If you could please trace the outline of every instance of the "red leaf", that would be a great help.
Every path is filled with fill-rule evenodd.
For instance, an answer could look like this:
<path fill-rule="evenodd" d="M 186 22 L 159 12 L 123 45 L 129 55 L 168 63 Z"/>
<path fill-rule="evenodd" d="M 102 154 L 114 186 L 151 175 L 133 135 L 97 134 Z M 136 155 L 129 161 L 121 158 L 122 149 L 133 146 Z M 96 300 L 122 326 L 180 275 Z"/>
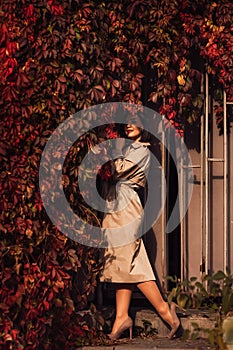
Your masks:
<path fill-rule="evenodd" d="M 103 93 L 105 93 L 105 91 L 103 87 L 99 85 L 95 85 L 97 86 L 94 86 L 94 89 L 101 91 Z"/>
<path fill-rule="evenodd" d="M 44 299 L 43 303 L 45 310 L 49 310 L 50 306 L 50 304 L 45 300 Z"/>
<path fill-rule="evenodd" d="M 11 332 L 11 333 L 13 340 L 16 340 L 17 338 L 17 334 L 18 336 L 19 331 L 15 329 L 14 328 Z"/>
<path fill-rule="evenodd" d="M 67 81 L 67 79 L 63 76 L 59 76 L 58 79 L 61 83 L 66 83 Z"/>
<path fill-rule="evenodd" d="M 56 270 L 53 266 L 51 273 L 51 279 L 53 280 L 55 278 L 56 274 Z"/>
<path fill-rule="evenodd" d="M 54 296 L 53 290 L 52 292 L 51 290 L 48 296 L 48 301 L 49 301 L 53 300 Z"/>
<path fill-rule="evenodd" d="M 120 84 L 119 80 L 113 80 L 112 84 L 115 88 L 119 88 L 120 86 Z"/>

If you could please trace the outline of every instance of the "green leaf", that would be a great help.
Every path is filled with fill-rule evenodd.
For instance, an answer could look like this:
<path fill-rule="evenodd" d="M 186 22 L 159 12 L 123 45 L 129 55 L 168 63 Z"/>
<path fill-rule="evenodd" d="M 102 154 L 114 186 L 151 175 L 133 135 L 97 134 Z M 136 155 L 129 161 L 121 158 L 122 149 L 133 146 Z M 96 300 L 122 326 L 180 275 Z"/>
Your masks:
<path fill-rule="evenodd" d="M 233 305 L 233 293 L 232 289 L 228 289 L 224 294 L 223 298 L 222 299 L 222 305 L 223 311 L 225 315 L 230 311 Z"/>
<path fill-rule="evenodd" d="M 212 278 L 214 279 L 212 280 L 223 280 L 226 276 L 224 272 L 222 271 L 218 271 L 218 272 L 214 274 Z"/>
<path fill-rule="evenodd" d="M 189 296 L 184 294 L 179 294 L 177 297 L 177 301 L 178 305 L 182 308 L 185 308 L 189 300 Z"/>
<path fill-rule="evenodd" d="M 197 277 L 191 277 L 190 280 L 192 282 L 196 281 L 197 279 Z"/>

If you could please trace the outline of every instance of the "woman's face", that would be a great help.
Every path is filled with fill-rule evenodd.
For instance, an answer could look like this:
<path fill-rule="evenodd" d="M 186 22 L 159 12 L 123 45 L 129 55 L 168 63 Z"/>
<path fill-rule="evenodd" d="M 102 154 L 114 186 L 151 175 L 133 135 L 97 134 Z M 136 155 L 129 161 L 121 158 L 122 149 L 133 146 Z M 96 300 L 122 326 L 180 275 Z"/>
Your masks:
<path fill-rule="evenodd" d="M 136 141 L 139 141 L 141 137 L 141 128 L 140 128 L 137 126 L 133 124 L 126 124 L 124 130 L 125 128 L 125 133 L 128 138 Z"/>

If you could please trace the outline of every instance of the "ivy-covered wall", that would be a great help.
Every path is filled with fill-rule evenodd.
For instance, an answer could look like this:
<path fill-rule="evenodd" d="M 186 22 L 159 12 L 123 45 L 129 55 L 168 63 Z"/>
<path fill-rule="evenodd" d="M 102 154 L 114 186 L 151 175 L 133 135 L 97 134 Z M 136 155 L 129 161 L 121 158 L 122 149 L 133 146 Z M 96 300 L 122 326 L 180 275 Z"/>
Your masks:
<path fill-rule="evenodd" d="M 38 172 L 41 154 L 48 138 L 59 124 L 72 114 L 80 110 L 99 103 L 113 101 L 140 103 L 147 103 L 161 113 L 183 134 L 183 127 L 188 123 L 198 123 L 203 106 L 203 97 L 198 88 L 204 67 L 217 78 L 217 84 L 225 87 L 229 100 L 233 100 L 232 78 L 233 70 L 233 35 L 232 20 L 233 10 L 231 1 L 183 0 L 159 1 L 143 0 L 96 1 L 62 0 L 1 0 L 0 7 L 0 150 L 1 163 L 0 186 L 1 193 L 0 214 L 0 238 L 0 344 L 7 344 L 16 348 L 21 344 L 26 349 L 51 349 L 51 342 L 55 348 L 70 349 L 78 337 L 82 339 L 89 335 L 96 336 L 95 329 L 91 332 L 86 324 L 77 326 L 77 311 L 87 306 L 95 290 L 97 273 L 99 268 L 99 253 L 95 249 L 81 246 L 65 237 L 52 225 L 43 208 L 38 187 Z M 141 88 L 147 66 L 154 72 L 155 79 L 150 80 L 147 96 L 142 96 Z M 85 149 L 80 142 L 81 150 L 75 156 L 81 157 Z M 95 216 L 90 215 L 89 220 L 96 220 Z M 218 120 L 221 127 L 221 112 Z M 202 64 L 196 64 L 196 57 Z"/>

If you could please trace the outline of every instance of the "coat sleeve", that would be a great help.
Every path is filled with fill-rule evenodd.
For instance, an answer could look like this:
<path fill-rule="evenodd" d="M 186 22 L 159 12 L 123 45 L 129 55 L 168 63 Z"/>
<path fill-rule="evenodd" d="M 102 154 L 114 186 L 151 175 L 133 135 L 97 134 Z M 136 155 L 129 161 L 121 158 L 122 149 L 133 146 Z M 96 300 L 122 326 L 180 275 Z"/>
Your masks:
<path fill-rule="evenodd" d="M 138 186 L 144 186 L 146 180 L 144 172 L 141 167 L 130 160 L 129 160 L 125 158 L 119 158 L 114 161 L 113 168 L 114 166 L 113 173 L 113 178 L 114 182 L 128 180 L 134 184 Z"/>

